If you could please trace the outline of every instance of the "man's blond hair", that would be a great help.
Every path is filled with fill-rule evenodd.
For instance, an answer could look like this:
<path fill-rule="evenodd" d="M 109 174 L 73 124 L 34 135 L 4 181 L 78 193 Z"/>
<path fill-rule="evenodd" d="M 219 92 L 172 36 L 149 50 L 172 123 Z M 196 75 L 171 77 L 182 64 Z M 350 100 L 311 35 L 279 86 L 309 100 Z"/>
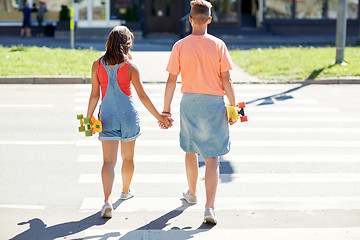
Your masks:
<path fill-rule="evenodd" d="M 212 5 L 210 2 L 203 0 L 194 0 L 190 2 L 191 7 L 191 11 L 190 14 L 193 19 L 196 23 L 202 24 L 206 22 L 209 18 L 211 15 L 211 11 Z"/>

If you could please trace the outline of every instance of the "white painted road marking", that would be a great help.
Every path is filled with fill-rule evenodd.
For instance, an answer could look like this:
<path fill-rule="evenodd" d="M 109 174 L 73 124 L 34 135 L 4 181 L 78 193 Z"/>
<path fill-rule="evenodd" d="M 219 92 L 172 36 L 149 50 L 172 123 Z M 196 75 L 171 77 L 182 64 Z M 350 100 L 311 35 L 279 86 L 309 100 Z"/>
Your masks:
<path fill-rule="evenodd" d="M 34 210 L 43 210 L 47 207 L 43 205 L 29 205 L 13 204 L 0 204 L 0 210 L 1 208 L 6 209 L 17 209 Z"/>
<path fill-rule="evenodd" d="M 107 240 L 116 240 L 120 239 L 127 240 L 157 240 L 161 239 L 182 240 L 186 239 L 197 240 L 221 239 L 232 240 L 246 239 L 257 240 L 267 240 L 271 239 L 282 240 L 289 240 L 290 237 L 293 240 L 356 240 L 360 240 L 360 228 L 353 227 L 345 228 L 329 228 L 325 227 L 321 228 L 256 228 L 221 229 L 217 228 L 209 229 L 167 229 L 173 227 L 175 225 L 169 224 L 170 225 L 160 230 L 150 230 L 109 229 L 86 230 L 83 240 L 103 240 L 105 235 Z"/>
<path fill-rule="evenodd" d="M 220 158 L 220 161 L 228 161 L 242 163 L 306 163 L 337 163 L 335 162 L 344 163 L 360 163 L 360 155 L 343 155 L 339 156 L 333 155 L 304 155 L 300 156 L 296 155 L 239 155 L 228 153 L 230 154 L 225 155 Z M 141 162 L 164 163 L 162 162 L 171 163 L 184 163 L 184 152 L 180 150 L 172 155 L 160 154 L 143 154 L 135 153 L 135 163 Z M 78 162 L 89 162 L 87 163 L 96 162 L 102 162 L 104 157 L 100 154 L 80 154 L 77 159 Z M 199 162 L 204 162 L 203 158 L 199 158 Z"/>
<path fill-rule="evenodd" d="M 48 104 L 0 104 L 0 108 L 54 108 L 54 105 Z"/>
<path fill-rule="evenodd" d="M 360 197 L 272 197 L 274 198 L 264 197 L 255 198 L 247 197 L 239 197 L 235 198 L 229 197 L 216 197 L 216 207 L 217 211 L 232 210 L 284 210 L 295 210 L 299 211 L 306 210 L 326 210 L 331 209 L 354 210 L 360 210 Z M 119 206 L 114 212 L 159 211 L 169 211 L 173 209 L 180 208 L 177 210 L 196 211 L 203 211 L 206 200 L 205 197 L 198 197 L 198 203 L 186 209 L 186 206 L 181 207 L 181 193 L 179 197 L 167 198 L 144 198 L 136 196 L 130 200 L 125 201 L 117 200 L 121 202 Z M 80 210 L 91 210 L 100 209 L 103 203 L 103 198 L 85 198 L 81 206 Z M 114 204 L 116 201 L 114 198 L 113 200 Z"/>
<path fill-rule="evenodd" d="M 261 174 L 220 174 L 220 177 L 227 179 L 232 179 L 231 182 L 234 183 L 284 183 L 282 184 L 291 183 L 350 183 L 348 182 L 359 183 L 360 181 L 360 173 L 353 173 L 297 173 L 287 174 L 283 173 L 273 174 L 269 173 Z M 185 174 L 135 174 L 131 183 L 185 183 L 187 182 Z M 81 174 L 79 179 L 79 183 L 101 183 L 101 174 Z M 122 183 L 121 175 L 117 174 L 114 180 L 115 183 Z M 199 171 L 199 176 L 198 181 L 204 181 L 204 174 Z"/>
<path fill-rule="evenodd" d="M 302 147 L 309 148 L 313 147 L 317 148 L 321 147 L 344 148 L 355 148 L 360 147 L 360 141 L 334 141 L 328 140 L 330 141 L 302 140 L 294 140 L 288 141 L 280 140 L 258 141 L 249 140 L 245 141 L 241 141 L 233 141 L 231 144 L 232 147 L 269 147 L 269 148 L 273 147 L 277 148 L 278 147 Z M 143 146 L 148 147 L 179 147 L 179 140 L 145 140 L 139 139 L 136 144 L 138 148 Z M 93 140 L 76 140 L 76 146 L 88 147 L 91 146 L 98 146 L 100 145 L 99 141 Z"/>

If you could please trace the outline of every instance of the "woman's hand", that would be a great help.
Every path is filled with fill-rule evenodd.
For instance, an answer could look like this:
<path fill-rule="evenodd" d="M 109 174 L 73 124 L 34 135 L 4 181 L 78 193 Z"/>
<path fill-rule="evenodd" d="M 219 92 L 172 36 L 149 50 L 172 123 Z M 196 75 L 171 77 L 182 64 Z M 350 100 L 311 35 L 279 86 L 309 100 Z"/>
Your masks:
<path fill-rule="evenodd" d="M 162 129 L 166 129 L 170 128 L 173 124 L 172 124 L 174 120 L 171 117 L 171 113 L 165 112 L 164 111 L 161 115 L 162 117 L 158 122 L 160 128 Z"/>

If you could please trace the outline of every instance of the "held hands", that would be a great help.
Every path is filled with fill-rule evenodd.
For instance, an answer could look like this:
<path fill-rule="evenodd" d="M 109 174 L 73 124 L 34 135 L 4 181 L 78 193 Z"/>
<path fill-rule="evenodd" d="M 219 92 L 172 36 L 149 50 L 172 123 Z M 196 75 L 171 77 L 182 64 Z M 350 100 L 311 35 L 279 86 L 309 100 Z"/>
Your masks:
<path fill-rule="evenodd" d="M 164 111 L 161 115 L 161 120 L 158 121 L 159 127 L 162 129 L 166 129 L 170 128 L 173 124 L 172 124 L 174 120 L 171 117 L 171 113 L 165 112 Z"/>

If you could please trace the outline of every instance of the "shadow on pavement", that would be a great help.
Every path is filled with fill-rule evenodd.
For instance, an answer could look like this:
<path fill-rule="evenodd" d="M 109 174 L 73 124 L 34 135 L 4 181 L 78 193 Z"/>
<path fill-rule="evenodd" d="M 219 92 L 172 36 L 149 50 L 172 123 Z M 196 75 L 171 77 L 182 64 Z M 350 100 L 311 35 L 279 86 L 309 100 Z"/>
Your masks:
<path fill-rule="evenodd" d="M 26 222 L 17 223 L 21 225 L 29 224 L 29 229 L 10 239 L 13 240 L 28 240 L 32 239 L 43 240 L 49 240 L 64 237 L 78 233 L 83 231 L 91 227 L 96 226 L 104 225 L 108 220 L 100 217 L 100 211 L 90 216 L 79 221 L 74 221 L 63 223 L 48 227 L 41 219 L 37 218 L 32 219 Z"/>
<path fill-rule="evenodd" d="M 272 105 L 276 103 L 277 102 L 289 100 L 294 98 L 290 93 L 294 92 L 307 86 L 309 85 L 304 83 L 302 85 L 288 90 L 277 94 L 275 94 L 261 98 L 256 99 L 245 103 L 247 104 L 251 104 L 256 103 L 258 102 L 257 106 Z"/>
<path fill-rule="evenodd" d="M 335 66 L 337 64 L 331 64 L 331 65 L 319 69 L 315 69 L 306 79 L 300 86 L 290 89 L 281 93 L 276 94 L 257 99 L 247 102 L 246 103 L 246 104 L 250 104 L 254 103 L 259 102 L 258 106 L 275 104 L 277 102 L 289 100 L 294 98 L 290 93 L 294 92 L 303 88 L 310 85 L 306 82 L 309 81 L 316 79 L 324 70 L 329 69 Z"/>
<path fill-rule="evenodd" d="M 182 205 L 145 225 L 139 228 L 129 232 L 122 236 L 121 232 L 111 232 L 103 235 L 89 236 L 76 240 L 85 239 L 96 239 L 105 240 L 110 238 L 117 237 L 122 240 L 132 239 L 131 240 L 137 239 L 136 236 L 145 232 L 149 233 L 150 229 L 152 235 L 155 235 L 162 239 L 166 239 L 183 240 L 191 238 L 193 235 L 210 230 L 214 226 L 212 225 L 201 224 L 196 230 L 188 230 L 192 227 L 187 227 L 182 229 L 174 227 L 169 230 L 162 230 L 169 225 L 168 221 L 182 214 L 190 205 L 185 202 L 185 200 L 182 200 Z M 99 211 L 79 221 L 66 222 L 52 226 L 47 226 L 41 219 L 37 218 L 32 219 L 26 222 L 21 222 L 17 225 L 22 225 L 29 224 L 29 229 L 21 233 L 10 239 L 11 240 L 28 240 L 32 239 L 41 240 L 48 240 L 60 238 L 67 239 L 67 237 L 84 231 L 94 226 L 99 226 L 104 225 L 110 219 L 102 218 Z M 113 204 L 115 210 L 124 201 L 119 200 Z"/>
<path fill-rule="evenodd" d="M 233 180 L 232 175 L 234 172 L 234 170 L 230 161 L 226 160 L 223 156 L 220 156 L 219 159 L 220 160 L 219 173 L 220 173 L 219 178 L 222 183 L 228 183 L 232 181 Z M 199 168 L 201 167 L 205 167 L 205 164 L 203 159 L 201 155 L 198 156 L 199 160 Z M 203 178 L 202 180 L 204 180 Z"/>
<path fill-rule="evenodd" d="M 100 211 L 83 219 L 78 221 L 74 221 L 63 223 L 48 227 L 41 219 L 37 218 L 32 219 L 26 222 L 21 222 L 17 225 L 22 225 L 29 224 L 29 229 L 25 231 L 10 239 L 11 240 L 26 240 L 30 239 L 45 240 L 49 240 L 69 236 L 74 234 L 79 233 L 94 226 L 100 226 L 105 224 L 109 219 L 101 217 Z M 123 201 L 119 200 L 113 204 L 115 210 Z M 113 237 L 113 235 L 109 236 L 107 237 Z"/>
<path fill-rule="evenodd" d="M 214 227 L 214 225 L 201 224 L 197 229 L 191 230 L 190 226 L 181 229 L 177 227 L 174 227 L 168 230 L 163 230 L 170 225 L 169 220 L 173 219 L 183 213 L 191 205 L 187 204 L 183 198 L 182 200 L 182 205 L 175 209 L 169 212 L 154 220 L 149 223 L 129 232 L 125 233 L 124 235 L 119 232 L 105 233 L 107 234 L 101 235 L 87 236 L 83 239 L 95 239 L 105 240 L 111 237 L 120 237 L 116 239 L 123 240 L 131 240 L 154 239 L 161 239 L 182 240 L 191 239 L 195 235 L 199 233 L 208 231 Z"/>

